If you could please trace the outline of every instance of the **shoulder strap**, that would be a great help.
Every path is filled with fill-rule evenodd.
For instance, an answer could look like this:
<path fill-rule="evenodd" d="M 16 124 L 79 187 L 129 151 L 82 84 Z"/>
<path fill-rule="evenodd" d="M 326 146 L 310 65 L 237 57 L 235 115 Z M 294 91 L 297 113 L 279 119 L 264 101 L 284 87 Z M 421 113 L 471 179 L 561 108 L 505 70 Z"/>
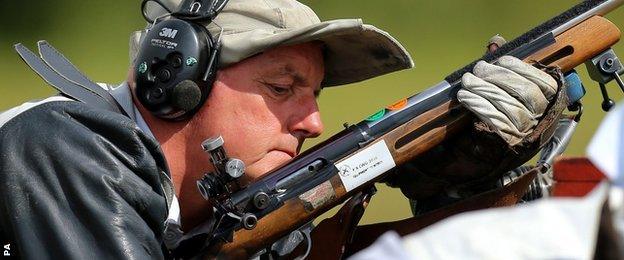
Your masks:
<path fill-rule="evenodd" d="M 19 43 L 14 46 L 20 56 L 28 66 L 40 76 L 43 80 L 63 94 L 71 98 L 94 107 L 111 111 L 128 116 L 125 112 L 112 96 L 112 95 L 98 85 L 94 83 L 87 78 L 72 64 L 68 60 L 45 41 L 38 42 L 40 53 L 44 59 L 38 56 L 23 45 Z"/>

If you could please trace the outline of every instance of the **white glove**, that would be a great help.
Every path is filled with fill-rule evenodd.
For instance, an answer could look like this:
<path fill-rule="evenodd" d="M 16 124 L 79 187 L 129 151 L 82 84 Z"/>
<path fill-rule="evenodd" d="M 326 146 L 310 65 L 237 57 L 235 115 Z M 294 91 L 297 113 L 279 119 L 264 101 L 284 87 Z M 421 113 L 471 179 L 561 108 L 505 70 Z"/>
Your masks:
<path fill-rule="evenodd" d="M 474 68 L 472 73 L 463 74 L 462 81 L 463 88 L 458 91 L 457 98 L 463 105 L 503 138 L 510 145 L 516 145 L 533 130 L 556 92 L 558 87 L 556 80 L 546 73 L 512 56 L 502 56 L 494 65 L 480 60 Z"/>

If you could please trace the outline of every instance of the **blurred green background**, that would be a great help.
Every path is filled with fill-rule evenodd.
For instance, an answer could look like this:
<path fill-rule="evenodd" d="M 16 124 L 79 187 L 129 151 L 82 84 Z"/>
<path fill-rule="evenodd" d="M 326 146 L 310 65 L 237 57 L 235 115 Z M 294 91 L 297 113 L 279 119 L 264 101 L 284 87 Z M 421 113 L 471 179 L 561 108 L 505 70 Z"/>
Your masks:
<path fill-rule="evenodd" d="M 342 129 L 342 122 L 356 123 L 378 109 L 401 98 L 423 90 L 440 81 L 448 74 L 483 54 L 485 42 L 493 35 L 498 33 L 510 40 L 546 20 L 575 5 L 578 1 L 549 0 L 512 0 L 504 1 L 482 0 L 463 1 L 451 0 L 426 1 L 392 0 L 385 1 L 353 0 L 328 1 L 308 0 L 303 2 L 312 7 L 323 20 L 341 18 L 362 18 L 365 22 L 386 30 L 403 44 L 412 55 L 416 65 L 414 69 L 395 73 L 352 85 L 324 90 L 320 98 L 320 104 L 326 129 L 322 136 L 307 143 L 306 148 L 327 138 Z M 128 66 L 128 37 L 133 30 L 141 29 L 146 25 L 139 12 L 140 0 L 87 1 L 73 0 L 39 1 L 25 0 L 19 1 L 1 0 L 0 8 L 0 112 L 30 99 L 41 98 L 56 93 L 27 68 L 13 51 L 12 44 L 21 42 L 32 48 L 36 48 L 36 40 L 46 39 L 60 50 L 84 72 L 97 82 L 119 83 L 125 79 Z M 585 114 L 575 137 L 567 151 L 567 155 L 583 155 L 590 138 L 605 114 L 600 108 L 601 97 L 597 85 L 589 80 L 585 69 L 582 65 L 579 69 L 589 94 L 584 98 Z M 407 200 L 396 190 L 378 184 L 379 191 L 372 201 L 363 219 L 364 223 L 395 220 L 410 216 Z M 624 7 L 606 16 L 618 26 L 624 26 Z M 612 99 L 617 101 L 623 97 L 615 82 L 608 85 Z M 620 54 L 624 53 L 624 44 L 617 44 L 615 50 Z"/>

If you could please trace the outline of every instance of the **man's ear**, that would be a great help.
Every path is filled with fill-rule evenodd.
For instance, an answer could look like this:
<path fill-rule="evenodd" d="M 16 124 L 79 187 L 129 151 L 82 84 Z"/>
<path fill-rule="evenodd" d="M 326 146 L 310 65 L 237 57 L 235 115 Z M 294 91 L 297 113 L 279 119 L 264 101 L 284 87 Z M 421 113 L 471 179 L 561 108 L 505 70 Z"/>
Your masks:
<path fill-rule="evenodd" d="M 144 34 L 142 30 L 138 30 L 140 31 L 136 31 L 132 32 L 129 38 L 129 60 L 132 66 L 134 65 L 141 41 L 145 34 Z"/>
<path fill-rule="evenodd" d="M 131 65 L 128 70 L 127 77 L 127 79 L 126 80 L 128 84 L 132 91 L 134 91 L 135 83 L 135 77 L 134 64 L 131 64 Z"/>

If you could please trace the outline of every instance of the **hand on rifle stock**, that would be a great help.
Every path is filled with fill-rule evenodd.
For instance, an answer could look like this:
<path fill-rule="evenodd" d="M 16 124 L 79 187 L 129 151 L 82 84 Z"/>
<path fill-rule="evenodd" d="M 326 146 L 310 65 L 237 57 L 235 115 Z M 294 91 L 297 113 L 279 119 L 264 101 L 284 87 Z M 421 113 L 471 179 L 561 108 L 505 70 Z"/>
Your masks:
<path fill-rule="evenodd" d="M 518 144 L 526 136 L 536 128 L 538 122 L 556 93 L 558 88 L 557 81 L 551 76 L 537 68 L 511 56 L 503 56 L 492 65 L 480 60 L 474 68 L 473 73 L 465 73 L 462 78 L 462 86 L 457 95 L 458 100 L 492 130 L 500 136 L 511 146 Z"/>
<path fill-rule="evenodd" d="M 450 195 L 455 199 L 444 199 L 431 202 L 423 212 L 434 208 L 481 191 L 468 192 L 461 189 L 470 186 L 475 187 L 474 183 L 481 185 L 498 179 L 501 174 L 530 158 L 540 147 L 532 142 L 527 142 L 527 137 L 539 136 L 548 130 L 552 121 L 556 121 L 564 106 L 560 105 L 562 98 L 558 89 L 562 84 L 557 72 L 549 69 L 550 74 L 512 56 L 503 56 L 492 64 L 481 61 L 476 64 L 472 72 L 464 74 L 461 81 L 463 87 L 458 91 L 457 98 L 475 117 L 473 127 L 454 137 L 409 163 L 395 169 L 396 173 L 387 181 L 390 186 L 399 187 L 408 198 L 424 201 L 444 191 L 457 194 Z M 505 44 L 501 37 L 495 37 L 498 41 L 491 42 L 488 46 L 489 51 L 496 50 L 496 45 Z M 517 161 L 509 158 L 510 152 L 516 152 Z"/>

